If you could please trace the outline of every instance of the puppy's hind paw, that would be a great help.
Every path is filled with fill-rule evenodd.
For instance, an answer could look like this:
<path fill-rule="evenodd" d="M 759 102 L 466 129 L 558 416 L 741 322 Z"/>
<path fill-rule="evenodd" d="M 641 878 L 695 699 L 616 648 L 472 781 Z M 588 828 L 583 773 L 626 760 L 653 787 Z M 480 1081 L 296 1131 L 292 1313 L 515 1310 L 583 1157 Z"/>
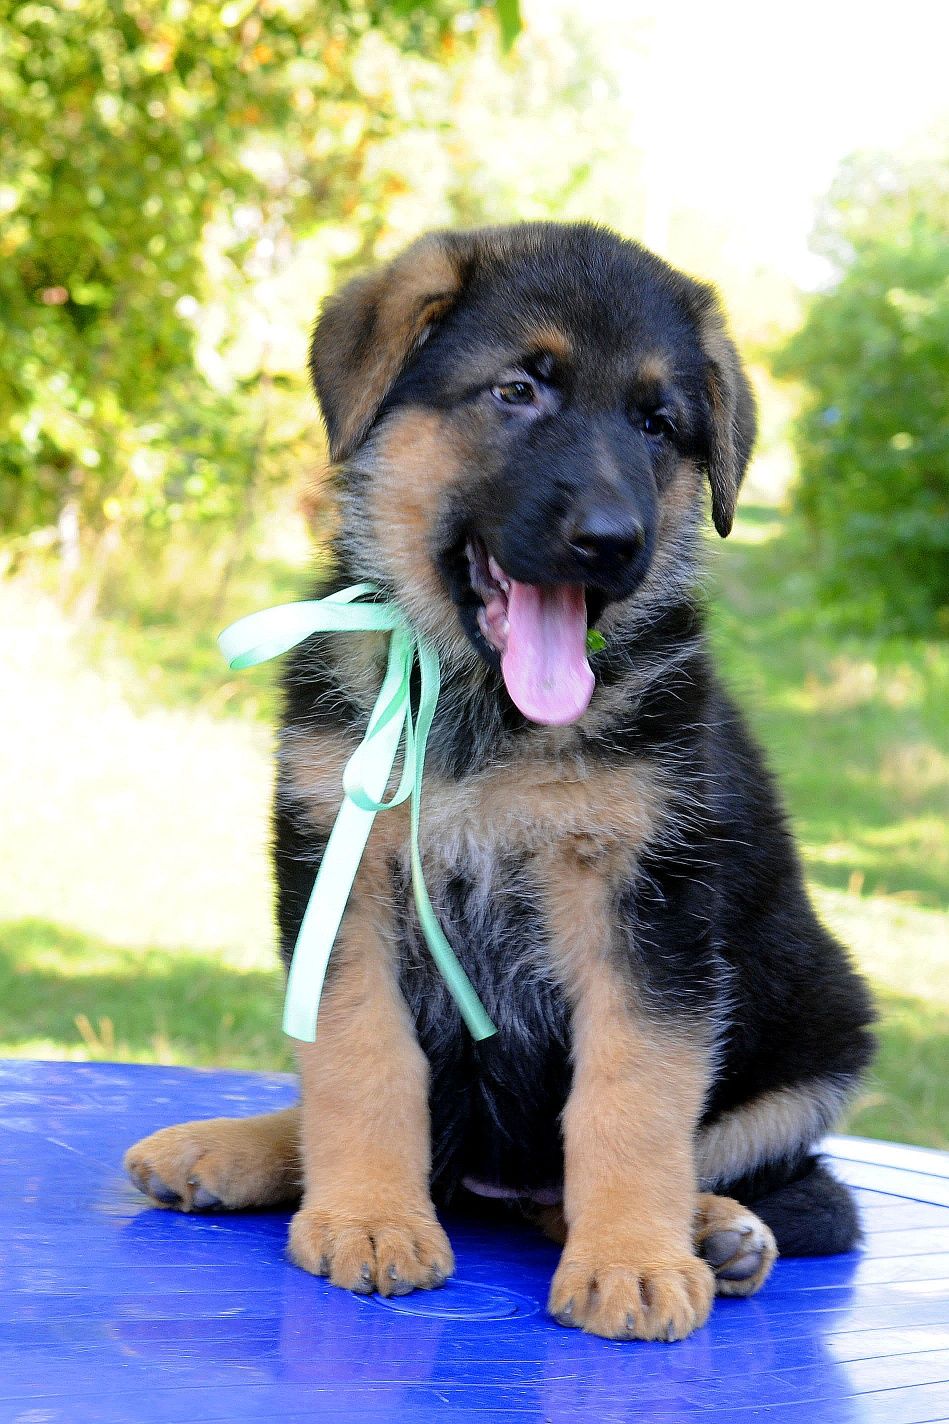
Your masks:
<path fill-rule="evenodd" d="M 695 1231 L 696 1252 L 710 1265 L 715 1277 L 716 1293 L 723 1296 L 748 1296 L 754 1294 L 766 1280 L 778 1255 L 775 1239 L 769 1228 L 753 1213 L 729 1198 L 705 1195 L 699 1199 Z"/>

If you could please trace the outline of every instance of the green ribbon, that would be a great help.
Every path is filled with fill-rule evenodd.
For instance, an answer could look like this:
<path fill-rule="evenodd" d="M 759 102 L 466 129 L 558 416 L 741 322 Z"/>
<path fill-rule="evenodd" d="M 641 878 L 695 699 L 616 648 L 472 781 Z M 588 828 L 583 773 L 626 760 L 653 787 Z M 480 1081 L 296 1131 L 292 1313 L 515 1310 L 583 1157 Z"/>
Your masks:
<path fill-rule="evenodd" d="M 497 1032 L 439 925 L 425 885 L 419 847 L 419 818 L 425 751 L 440 689 L 440 671 L 437 653 L 410 625 L 398 607 L 390 602 L 361 603 L 356 600 L 379 592 L 372 583 L 359 583 L 323 599 L 286 604 L 258 611 L 230 625 L 219 637 L 219 646 L 232 669 L 243 669 L 276 657 L 317 632 L 388 631 L 390 635 L 387 669 L 363 739 L 347 763 L 342 778 L 343 797 L 300 928 L 289 972 L 283 1023 L 285 1033 L 302 1041 L 315 1042 L 318 1011 L 329 958 L 376 813 L 410 800 L 410 867 L 415 904 L 424 938 L 473 1038 L 481 1041 Z M 403 747 L 403 769 L 398 788 L 388 800 L 383 799 L 400 743 Z M 409 688 L 416 659 L 420 670 L 420 697 L 414 721 Z"/>

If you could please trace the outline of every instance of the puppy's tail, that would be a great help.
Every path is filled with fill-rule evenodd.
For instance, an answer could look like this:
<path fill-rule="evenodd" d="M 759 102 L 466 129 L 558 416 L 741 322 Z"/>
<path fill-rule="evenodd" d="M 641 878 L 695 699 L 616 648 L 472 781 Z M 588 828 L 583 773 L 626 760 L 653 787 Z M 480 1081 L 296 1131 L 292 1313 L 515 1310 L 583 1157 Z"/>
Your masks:
<path fill-rule="evenodd" d="M 834 1177 L 820 1158 L 809 1154 L 799 1161 L 783 1182 L 762 1189 L 763 1184 L 753 1178 L 730 1186 L 726 1192 L 750 1208 L 772 1231 L 782 1256 L 814 1256 L 836 1254 L 854 1249 L 863 1237 L 856 1203 L 849 1189 Z"/>

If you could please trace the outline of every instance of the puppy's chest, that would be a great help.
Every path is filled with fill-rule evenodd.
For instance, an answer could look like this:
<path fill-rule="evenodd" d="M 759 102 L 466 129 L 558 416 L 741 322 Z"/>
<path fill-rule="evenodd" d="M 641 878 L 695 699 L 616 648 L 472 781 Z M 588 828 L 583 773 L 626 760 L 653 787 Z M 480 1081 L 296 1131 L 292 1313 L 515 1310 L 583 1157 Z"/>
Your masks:
<path fill-rule="evenodd" d="M 420 839 L 425 862 L 440 866 L 447 875 L 458 869 L 472 870 L 480 881 L 496 880 L 497 866 L 513 859 L 532 859 L 554 848 L 572 842 L 583 852 L 608 854 L 619 845 L 632 855 L 655 834 L 662 819 L 665 801 L 661 774 L 653 764 L 643 761 L 616 768 L 578 763 L 564 765 L 538 760 L 517 762 L 456 780 L 426 774 L 422 797 Z"/>
<path fill-rule="evenodd" d="M 555 887 L 560 899 L 573 881 L 569 866 L 579 858 L 595 872 L 577 883 L 576 894 L 600 901 L 599 885 L 607 895 L 615 890 L 614 879 L 633 875 L 637 849 L 654 833 L 657 823 L 657 784 L 647 775 L 570 775 L 543 765 L 530 765 L 455 781 L 426 776 L 420 822 L 420 849 L 426 884 L 441 923 L 472 979 L 495 1002 L 499 1013 L 522 1013 L 515 1005 L 522 987 L 534 994 L 540 981 L 562 979 L 561 955 L 552 929 L 548 902 Z M 414 948 L 415 918 L 411 908 L 407 840 L 395 849 L 396 891 L 410 959 Z"/>
<path fill-rule="evenodd" d="M 645 757 L 611 765 L 580 757 L 551 758 L 523 755 L 458 778 L 442 774 L 430 758 L 423 777 L 419 841 L 427 870 L 449 876 L 457 870 L 476 871 L 478 880 L 495 880 L 494 866 L 508 857 L 531 857 L 570 840 L 595 852 L 622 847 L 634 857 L 639 847 L 654 838 L 668 818 L 671 800 L 667 774 L 661 766 Z M 285 733 L 281 745 L 281 796 L 288 807 L 324 831 L 332 824 L 341 801 L 343 770 L 354 748 L 349 740 L 334 734 L 296 735 Z M 380 814 L 373 835 L 393 852 L 407 855 L 409 839 L 408 808 L 404 804 L 397 810 Z M 393 791 L 401 771 L 397 765 L 389 789 Z"/>
<path fill-rule="evenodd" d="M 426 886 L 442 928 L 476 986 L 494 1000 L 496 1007 L 509 1000 L 514 986 L 526 977 L 547 976 L 550 972 L 543 890 L 533 857 L 520 846 L 459 836 L 436 843 L 429 837 L 422 838 L 422 860 Z M 415 967 L 412 973 L 425 979 L 434 964 L 423 942 L 413 902 L 407 847 L 393 860 L 394 896 L 403 962 Z"/>

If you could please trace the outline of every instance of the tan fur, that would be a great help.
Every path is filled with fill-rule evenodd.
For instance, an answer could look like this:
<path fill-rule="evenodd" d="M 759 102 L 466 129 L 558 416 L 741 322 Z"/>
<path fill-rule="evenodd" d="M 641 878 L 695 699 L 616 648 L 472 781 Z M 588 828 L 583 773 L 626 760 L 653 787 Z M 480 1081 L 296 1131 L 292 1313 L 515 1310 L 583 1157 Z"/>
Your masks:
<path fill-rule="evenodd" d="M 845 1097 L 833 1081 L 818 1080 L 804 1086 L 785 1088 L 764 1094 L 726 1114 L 699 1133 L 696 1150 L 698 1171 L 702 1182 L 711 1186 L 737 1177 L 761 1164 L 806 1147 L 820 1138 L 829 1128 L 844 1105 Z"/>
<path fill-rule="evenodd" d="M 343 776 L 347 762 L 359 744 L 357 740 L 332 732 L 321 730 L 284 740 L 279 752 L 282 770 L 282 794 L 289 808 L 300 814 L 317 830 L 327 832 L 333 827 L 344 797 Z M 395 855 L 406 841 L 409 824 L 409 814 L 407 802 L 379 814 L 373 829 L 373 842 L 380 854 Z M 386 791 L 387 795 L 395 790 L 401 774 L 401 760 L 397 757 Z"/>
<path fill-rule="evenodd" d="M 160 1188 L 178 1192 L 180 1209 L 189 1210 L 201 1186 L 226 1207 L 258 1206 L 299 1196 L 304 1184 L 303 1202 L 291 1225 L 289 1251 L 296 1263 L 350 1290 L 388 1294 L 441 1284 L 453 1267 L 452 1253 L 429 1198 L 428 1067 L 397 986 L 387 858 L 391 851 L 383 819 L 371 836 L 345 915 L 321 1006 L 316 1044 L 298 1044 L 302 1092 L 301 1108 L 244 1121 L 223 1119 L 165 1129 L 131 1148 L 125 1168 L 146 1192 L 154 1175 Z M 325 777 L 329 760 L 312 754 L 311 770 Z"/>
<path fill-rule="evenodd" d="M 609 865 L 591 863 L 586 847 L 563 845 L 545 864 L 545 898 L 553 955 L 573 1005 L 574 1078 L 564 1117 L 566 1246 L 551 1288 L 550 1311 L 563 1322 L 612 1338 L 682 1339 L 708 1316 L 713 1294 L 712 1271 L 693 1254 L 691 1228 L 696 1188 L 691 1142 L 707 1086 L 709 1066 L 706 1046 L 651 1024 L 634 1003 L 631 990 L 620 978 L 612 952 Z"/>
<path fill-rule="evenodd" d="M 657 555 L 661 556 L 663 547 L 672 541 L 686 523 L 695 517 L 697 510 L 701 506 L 702 478 L 701 473 L 691 461 L 681 460 L 663 491 L 659 507 L 659 524 L 657 538 Z M 681 559 L 681 553 L 677 548 L 674 556 Z"/>
<path fill-rule="evenodd" d="M 440 236 L 434 234 L 419 240 L 384 269 L 353 281 L 325 305 L 313 350 L 313 363 L 330 419 L 332 459 L 338 461 L 347 458 L 361 441 L 375 413 L 413 350 L 424 338 L 427 326 L 446 310 L 458 291 L 459 278 L 456 264 Z"/>
<path fill-rule="evenodd" d="M 453 603 L 433 561 L 432 536 L 433 512 L 447 485 L 458 477 L 464 454 L 460 440 L 439 412 L 409 407 L 395 414 L 372 444 L 373 493 L 371 538 L 381 563 L 400 591 L 400 600 L 414 621 L 439 643 L 443 643 L 448 628 L 458 655 L 475 656 L 457 622 Z"/>
<path fill-rule="evenodd" d="M 327 828 L 334 821 L 342 799 L 342 779 L 345 766 L 358 744 L 357 740 L 334 732 L 322 731 L 284 741 L 279 752 L 286 785 L 293 790 L 293 797 L 306 811 L 311 822 L 320 829 Z"/>
<path fill-rule="evenodd" d="M 638 364 L 638 382 L 644 386 L 651 385 L 659 388 L 669 383 L 672 373 L 668 359 L 660 353 L 652 353 L 641 358 Z"/>
<path fill-rule="evenodd" d="M 320 1011 L 316 1043 L 298 1045 L 302 1090 L 302 1151 L 305 1187 L 303 1204 L 291 1224 L 289 1251 L 294 1262 L 350 1290 L 390 1294 L 440 1284 L 452 1270 L 452 1254 L 429 1197 L 428 1065 L 418 1043 L 397 983 L 389 886 L 385 858 L 371 836 L 342 925 Z"/>
<path fill-rule="evenodd" d="M 542 851 L 567 836 L 606 852 L 623 845 L 631 852 L 653 834 L 666 801 L 666 789 L 659 768 L 645 760 L 610 767 L 566 756 L 545 761 L 525 756 L 523 760 L 466 778 L 462 783 L 444 781 L 434 775 L 426 779 L 422 805 L 423 850 L 447 862 L 462 861 L 467 855 L 492 855 L 503 850 Z"/>
<path fill-rule="evenodd" d="M 131 1177 L 150 1196 L 155 1187 L 177 1193 L 180 1202 L 175 1203 L 153 1198 L 158 1204 L 184 1211 L 195 1209 L 195 1193 L 201 1189 L 229 1209 L 267 1206 L 299 1198 L 302 1188 L 300 1153 L 300 1108 L 291 1108 L 279 1112 L 240 1119 L 221 1118 L 185 1123 L 158 1131 L 136 1143 L 125 1155 L 124 1166 Z"/>
<path fill-rule="evenodd" d="M 540 354 L 549 354 L 559 361 L 564 362 L 569 361 L 573 353 L 572 343 L 568 335 L 562 330 L 547 323 L 542 323 L 523 331 L 523 343 L 525 351 Z"/>

